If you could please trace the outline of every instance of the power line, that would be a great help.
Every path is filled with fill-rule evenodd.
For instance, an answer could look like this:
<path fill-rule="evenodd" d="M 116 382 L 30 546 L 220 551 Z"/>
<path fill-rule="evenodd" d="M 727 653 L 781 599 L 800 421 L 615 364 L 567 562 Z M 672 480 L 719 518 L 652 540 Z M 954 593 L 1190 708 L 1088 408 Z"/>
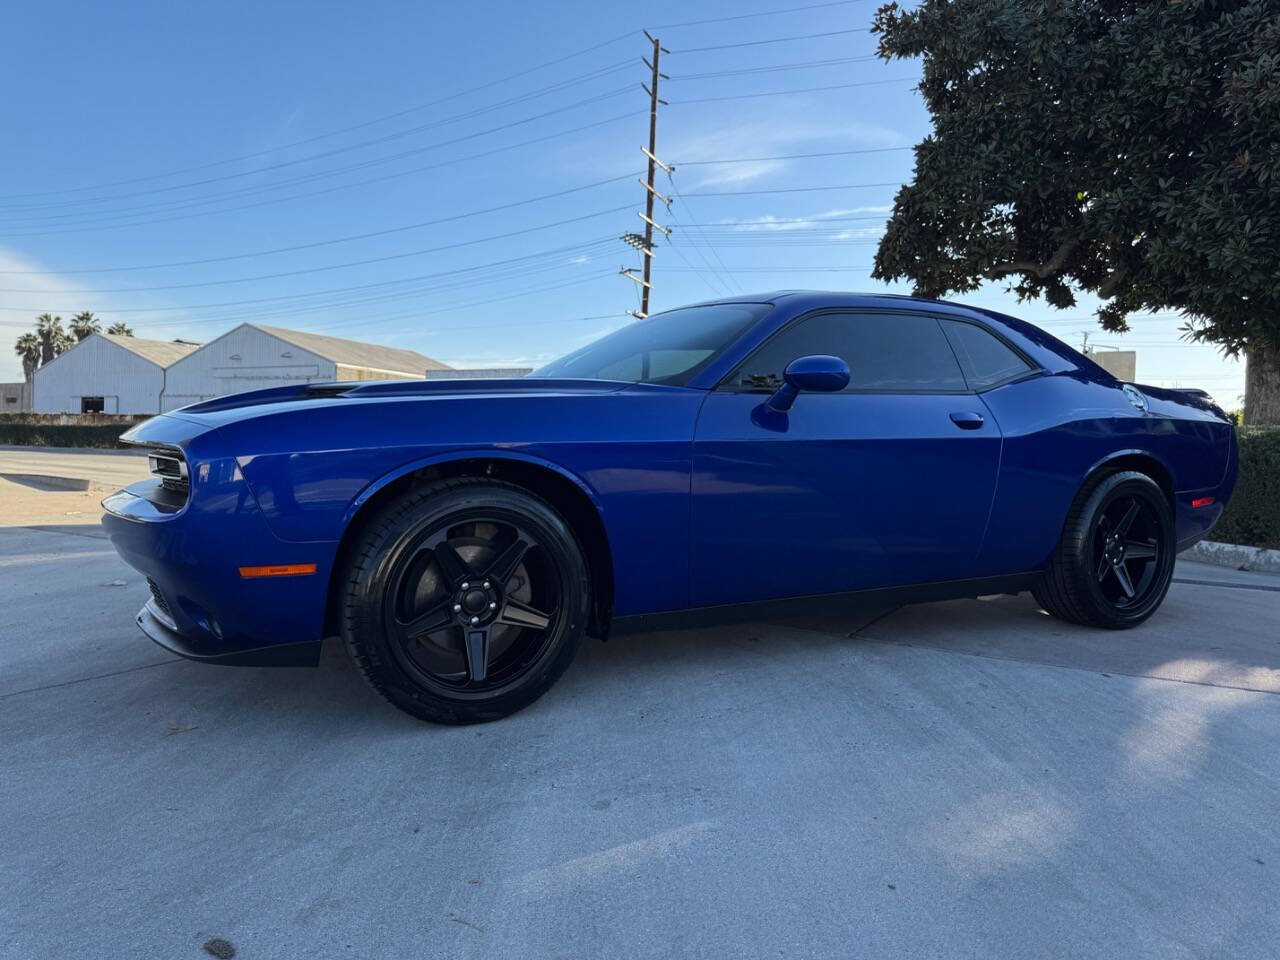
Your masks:
<path fill-rule="evenodd" d="M 327 194 L 339 190 L 368 184 L 482 158 L 525 146 L 557 138 L 637 116 L 640 112 L 633 112 L 603 120 L 482 152 L 418 167 L 351 184 L 345 184 L 301 194 L 213 211 L 206 213 L 224 213 L 253 208 L 271 203 L 280 202 Z M 245 254 L 152 264 L 110 267 L 69 269 L 45 271 L 13 270 L 0 270 L 0 274 L 55 275 L 119 272 L 205 264 L 303 248 L 297 247 Z M 154 222 L 164 222 L 187 218 L 175 217 Z"/>
<path fill-rule="evenodd" d="M 810 34 L 715 45 L 678 49 L 672 52 L 676 54 L 704 52 L 796 41 L 823 38 L 835 36 L 870 32 L 870 28 L 853 28 L 847 29 Z"/>
<path fill-rule="evenodd" d="M 118 225 L 124 228 L 185 220 L 205 216 L 229 213 L 329 194 L 471 161 L 505 152 L 535 143 L 556 139 L 637 116 L 639 112 L 634 111 L 603 120 L 481 152 L 365 179 L 306 192 L 276 197 L 236 206 L 194 212 L 190 214 L 135 221 Z M 324 178 L 352 169 L 400 159 L 406 156 L 434 149 L 439 145 L 429 145 L 393 157 L 365 162 L 333 171 L 297 179 L 305 182 Z M 111 229 L 113 225 L 97 227 L 19 234 L 11 236 L 44 236 Z M 216 202 L 217 198 L 209 198 L 169 207 L 173 210 L 204 206 Z M 232 192 L 223 196 L 248 196 L 270 191 L 271 186 Z M 51 273 L 70 272 L 100 272 L 96 271 L 50 271 Z"/>
<path fill-rule="evenodd" d="M 407 283 L 470 272 L 491 267 L 516 263 L 535 257 L 574 252 L 582 248 L 583 244 L 579 243 L 554 249 L 456 270 L 425 274 L 394 280 L 314 291 L 303 294 L 296 294 L 180 306 L 112 308 L 111 313 L 135 313 L 173 311 L 196 311 L 214 308 L 237 306 L 301 299 L 335 293 L 379 288 L 397 284 Z M 44 307 L 22 307 L 0 306 L 0 310 L 15 312 L 39 312 L 43 310 L 58 313 L 71 313 L 70 307 L 55 310 Z M 592 245 L 610 241 L 606 240 L 593 241 Z"/>
<path fill-rule="evenodd" d="M 723 261 L 715 247 L 703 234 L 700 227 L 693 227 L 694 232 L 703 239 L 711 255 L 715 260 L 718 267 L 716 271 L 718 276 L 727 278 L 725 282 L 726 289 L 730 290 L 735 286 L 740 294 L 742 287 L 725 271 Z M 690 216 L 695 216 L 686 194 L 676 194 L 689 209 Z M 710 259 L 704 258 L 708 264 L 710 267 Z M 698 249 L 695 243 L 693 248 Z"/>
<path fill-rule="evenodd" d="M 262 251 L 168 264 L 164 266 L 187 265 L 229 261 L 286 252 L 292 252 L 383 236 L 438 225 L 505 210 L 549 199 L 553 199 L 600 186 L 629 179 L 636 174 L 629 174 L 534 197 L 482 209 L 421 222 L 325 240 Z"/>
<path fill-rule="evenodd" d="M 575 85 L 586 80 L 594 80 L 630 67 L 629 62 L 596 71 L 585 77 L 568 80 L 485 107 L 443 118 L 407 130 L 385 135 L 379 139 L 351 145 L 316 156 L 323 157 L 377 143 L 397 139 L 462 120 L 469 119 Z M 201 185 L 208 181 L 199 181 L 194 184 L 179 184 L 161 188 L 107 196 L 37 204 L 10 205 L 9 211 L 39 210 L 45 208 L 80 207 L 86 204 L 111 202 L 132 197 L 169 192 L 193 185 Z M 282 181 L 251 189 L 258 191 L 297 182 L 302 182 L 327 174 L 323 172 Z M 21 216 L 16 219 L 53 219 L 79 215 L 47 213 Z M 272 168 L 268 167 L 240 173 L 232 176 L 250 176 Z M 376 162 L 376 158 L 336 170 L 350 169 Z M 619 95 L 630 88 L 621 87 L 607 95 Z M 311 158 L 299 158 L 292 163 L 306 162 Z M 104 213 L 123 213 L 123 210 L 104 211 Z M 192 198 L 180 198 L 184 202 Z"/>
<path fill-rule="evenodd" d="M 668 78 L 672 81 L 683 81 L 774 72 L 795 69 L 803 69 L 880 60 L 879 55 L 837 58 L 734 69 L 692 74 L 677 75 Z"/>
<path fill-rule="evenodd" d="M 680 161 L 675 165 L 681 167 L 720 164 L 773 161 L 799 159 L 824 158 L 901 151 L 915 149 L 912 145 L 902 146 L 860 149 L 758 157 L 732 158 Z"/>
<path fill-rule="evenodd" d="M 705 197 L 759 195 L 831 191 L 835 190 L 889 187 L 897 187 L 901 185 L 899 181 L 887 182 L 830 185 L 809 187 L 753 190 L 707 192 L 699 192 L 688 194 L 681 194 L 682 197 Z"/>
<path fill-rule="evenodd" d="M 816 224 L 829 223 L 833 224 L 838 223 L 874 220 L 881 221 L 887 218 L 887 213 L 879 215 L 832 217 L 827 217 L 820 214 L 806 217 L 786 218 L 767 217 L 753 220 L 736 220 L 714 221 L 699 223 L 694 225 L 702 227 L 718 227 L 722 226 L 737 227 L 750 227 L 759 226 L 764 227 L 777 226 L 795 223 L 812 223 Z"/>
<path fill-rule="evenodd" d="M 887 79 L 857 82 L 843 84 L 811 87 L 789 90 L 686 99 L 671 102 L 673 106 L 701 103 L 751 99 L 828 91 L 907 82 L 918 82 L 916 77 L 901 77 Z"/>
<path fill-rule="evenodd" d="M 605 210 L 521 229 L 474 239 L 375 257 L 315 267 L 245 277 L 144 287 L 71 289 L 58 291 L 60 295 L 155 292 L 271 280 L 374 264 L 447 251 L 527 234 L 620 212 L 630 208 L 629 204 Z M 25 288 L 0 288 L 0 293 L 43 293 L 47 291 Z"/>
<path fill-rule="evenodd" d="M 493 87 L 587 54 L 634 36 L 638 31 L 629 30 L 612 38 L 500 78 L 421 104 L 378 118 L 265 150 L 206 163 L 161 174 L 152 174 L 93 185 L 23 194 L 0 195 L 0 199 L 17 199 L 74 192 L 136 183 L 194 172 L 218 166 L 252 159 L 373 125 Z"/>
<path fill-rule="evenodd" d="M 715 286 L 690 259 L 685 256 L 680 246 L 681 228 L 685 226 L 679 219 L 674 210 L 672 216 L 677 229 L 676 238 L 670 245 L 680 258 L 710 288 L 717 293 L 721 290 L 728 295 L 733 295 L 733 286 L 728 278 L 717 273 L 715 268 L 704 251 L 691 241 L 690 245 L 709 272 L 715 280 Z"/>
<path fill-rule="evenodd" d="M 671 29 L 683 27 L 713 24 L 756 18 L 788 14 L 812 10 L 851 5 L 857 3 L 869 2 L 869 0 L 830 0 L 826 2 L 801 6 L 721 17 L 687 21 L 657 26 L 653 29 Z"/>
<path fill-rule="evenodd" d="M 630 90 L 629 86 L 606 94 L 580 101 L 533 116 L 455 138 L 406 152 L 402 156 L 451 145 L 491 134 L 545 118 L 552 115 L 615 96 Z M 95 228 L 92 227 L 81 229 L 0 234 L 0 236 L 16 237 L 27 236 L 43 236 L 73 232 L 84 232 Z M 121 224 L 110 224 L 106 227 L 101 227 L 97 229 L 108 229 L 112 226 L 137 226 L 160 222 L 166 222 L 176 219 L 186 219 L 183 217 L 173 217 L 156 220 Z M 219 180 L 242 176 L 248 174 L 234 174 L 219 178 L 213 178 Z M 194 200 L 188 202 L 188 205 L 201 205 L 207 201 Z M 100 219 L 82 221 L 86 224 L 100 223 Z M 275 165 L 283 166 L 288 164 Z"/>

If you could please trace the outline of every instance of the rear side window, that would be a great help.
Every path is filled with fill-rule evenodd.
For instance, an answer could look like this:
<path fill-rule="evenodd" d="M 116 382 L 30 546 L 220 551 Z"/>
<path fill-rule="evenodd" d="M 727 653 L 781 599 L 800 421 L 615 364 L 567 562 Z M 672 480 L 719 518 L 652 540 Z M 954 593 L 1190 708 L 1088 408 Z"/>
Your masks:
<path fill-rule="evenodd" d="M 964 392 L 967 386 L 955 356 L 936 318 L 909 314 L 890 315 L 830 313 L 809 317 L 783 330 L 751 356 L 730 379 L 732 386 L 775 389 L 783 382 L 783 371 L 790 362 L 802 356 L 820 354 L 838 356 L 848 364 L 852 375 L 847 391 L 906 392 Z"/>
<path fill-rule="evenodd" d="M 974 324 L 950 320 L 942 321 L 969 386 L 972 390 L 982 390 L 1022 375 L 1032 370 L 1032 366 L 1001 340 L 989 332 Z"/>

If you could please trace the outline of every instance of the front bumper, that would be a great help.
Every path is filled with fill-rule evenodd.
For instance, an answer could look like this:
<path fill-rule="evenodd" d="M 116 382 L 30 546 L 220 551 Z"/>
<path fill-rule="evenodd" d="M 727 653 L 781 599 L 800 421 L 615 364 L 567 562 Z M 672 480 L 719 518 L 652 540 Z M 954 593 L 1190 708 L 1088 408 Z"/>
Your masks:
<path fill-rule="evenodd" d="M 141 481 L 105 498 L 102 523 L 121 559 L 146 576 L 152 595 L 135 619 L 143 633 L 164 648 L 186 658 L 213 663 L 243 665 L 316 665 L 324 632 L 324 612 L 336 543 L 285 543 L 273 535 L 233 460 L 202 472 L 203 480 L 189 501 L 178 508 L 157 495 L 156 481 Z M 311 575 L 244 579 L 238 572 L 242 565 L 316 564 Z"/>
<path fill-rule="evenodd" d="M 317 665 L 322 645 L 320 639 L 287 644 L 276 644 L 247 649 L 236 649 L 212 653 L 206 652 L 192 643 L 190 638 L 180 632 L 172 619 L 167 616 L 154 599 L 150 599 L 138 613 L 136 622 L 143 633 L 162 648 L 184 658 L 206 663 L 239 666 L 279 666 L 312 667 Z"/>

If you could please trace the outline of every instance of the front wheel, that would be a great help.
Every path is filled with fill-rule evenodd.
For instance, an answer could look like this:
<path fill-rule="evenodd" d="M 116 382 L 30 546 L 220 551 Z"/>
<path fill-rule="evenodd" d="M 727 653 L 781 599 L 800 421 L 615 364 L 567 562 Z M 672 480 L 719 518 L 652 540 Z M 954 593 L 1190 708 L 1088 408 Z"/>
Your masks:
<path fill-rule="evenodd" d="M 460 724 L 497 720 L 526 706 L 552 686 L 571 662 L 586 628 L 589 606 L 588 573 L 581 548 L 569 527 L 546 502 L 517 486 L 488 480 L 459 478 L 409 492 L 388 504 L 365 528 L 348 561 L 342 601 L 342 635 L 347 648 L 369 682 L 392 704 L 418 718 L 439 723 Z"/>
<path fill-rule="evenodd" d="M 1133 470 L 1106 475 L 1083 489 L 1073 504 L 1049 567 L 1032 593 L 1045 610 L 1061 620 L 1117 630 L 1136 626 L 1151 616 L 1164 600 L 1172 578 L 1176 550 L 1173 517 L 1163 490 L 1148 476 Z"/>

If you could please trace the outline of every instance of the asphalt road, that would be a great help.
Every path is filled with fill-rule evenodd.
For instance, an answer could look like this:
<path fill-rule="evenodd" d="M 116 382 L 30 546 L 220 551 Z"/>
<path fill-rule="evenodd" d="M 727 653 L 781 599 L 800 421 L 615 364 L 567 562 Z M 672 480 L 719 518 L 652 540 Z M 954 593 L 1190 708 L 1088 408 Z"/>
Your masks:
<path fill-rule="evenodd" d="M 536 705 L 508 721 L 460 730 L 423 725 L 382 704 L 335 649 L 317 670 L 221 669 L 173 660 L 138 634 L 131 619 L 146 589 L 89 525 L 0 528 L 0 957 L 201 959 L 205 942 L 222 937 L 244 958 L 397 957 L 734 958 L 1274 958 L 1280 916 L 1280 579 L 1179 565 L 1180 579 L 1240 584 L 1178 583 L 1154 621 L 1125 635 L 1071 628 L 1048 619 L 1023 597 L 907 608 L 870 623 L 852 618 L 662 634 L 589 644 L 559 686 Z"/>

